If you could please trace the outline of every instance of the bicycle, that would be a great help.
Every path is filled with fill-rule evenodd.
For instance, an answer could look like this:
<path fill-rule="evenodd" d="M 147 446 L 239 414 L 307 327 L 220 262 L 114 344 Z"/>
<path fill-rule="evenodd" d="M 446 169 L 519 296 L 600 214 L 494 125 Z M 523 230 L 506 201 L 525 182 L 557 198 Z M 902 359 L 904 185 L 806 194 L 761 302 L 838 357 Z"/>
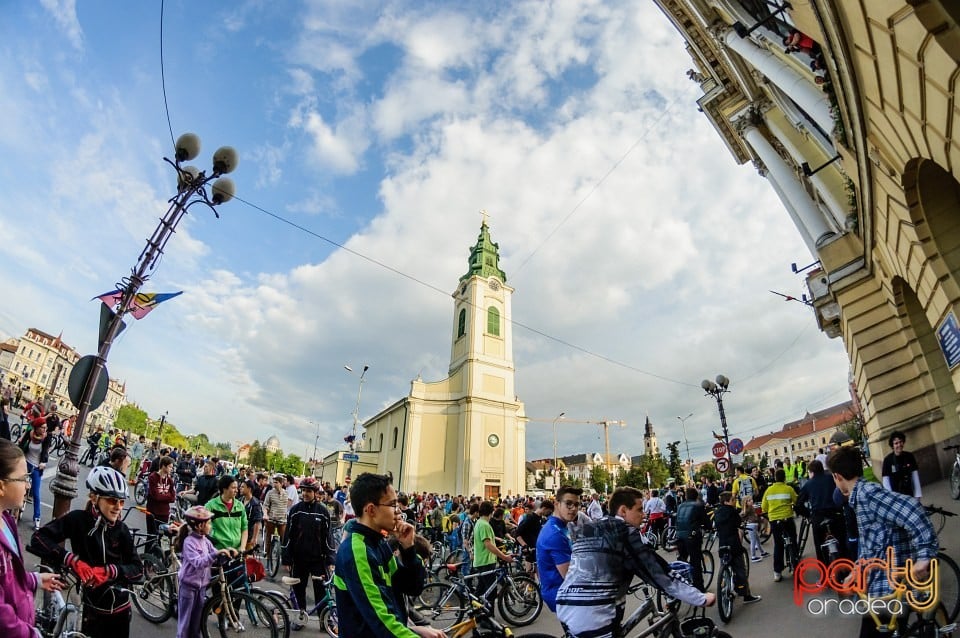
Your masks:
<path fill-rule="evenodd" d="M 66 571 L 61 571 L 60 576 L 68 585 L 61 591 L 49 592 L 38 590 L 40 601 L 36 610 L 35 625 L 43 638 L 86 638 L 80 630 L 82 621 L 82 595 L 80 582 L 74 575 Z M 41 573 L 54 573 L 52 569 L 42 563 L 38 568 Z"/>
<path fill-rule="evenodd" d="M 955 455 L 954 461 L 952 465 L 950 476 L 950 487 L 952 499 L 960 499 L 960 444 L 943 447 L 944 451 L 954 451 Z"/>
<path fill-rule="evenodd" d="M 261 599 L 245 592 L 232 588 L 223 565 L 219 564 L 215 569 L 215 577 L 211 585 L 211 596 L 206 600 L 201 613 L 202 620 L 201 631 L 204 638 L 210 638 L 211 632 L 218 636 L 225 637 L 229 633 L 243 633 L 254 638 L 282 638 L 284 632 L 278 627 L 275 614 L 265 606 Z"/>
<path fill-rule="evenodd" d="M 282 544 L 282 540 L 279 531 L 279 527 L 285 524 L 285 522 L 278 523 L 274 521 L 272 533 L 266 541 L 265 562 L 266 572 L 272 581 L 275 578 L 281 566 Z"/>
<path fill-rule="evenodd" d="M 542 611 L 543 601 L 538 584 L 530 577 L 524 574 L 513 574 L 507 566 L 501 564 L 494 570 L 495 580 L 482 595 L 483 600 L 495 600 L 500 617 L 513 626 L 525 626 L 534 622 Z M 432 619 L 431 624 L 448 632 L 456 624 L 461 622 L 470 609 L 469 602 L 474 593 L 467 581 L 479 578 L 481 574 L 456 575 L 456 565 L 449 565 L 451 576 L 450 583 L 428 583 L 414 602 L 414 608 L 426 619 Z"/>
<path fill-rule="evenodd" d="M 722 621 L 727 625 L 733 618 L 733 603 L 737 596 L 734 572 L 733 560 L 729 546 L 722 546 L 718 548 L 721 564 L 718 577 L 717 598 L 717 603 L 719 615 Z M 741 557 L 744 566 L 745 578 L 749 582 L 749 570 L 750 562 L 744 553 Z M 760 597 L 754 597 L 746 602 L 756 602 Z"/>
<path fill-rule="evenodd" d="M 798 562 L 804 551 L 809 534 L 811 525 L 809 518 L 805 516 L 801 516 L 801 520 L 799 529 L 797 533 L 797 538 L 795 552 L 794 556 L 795 560 L 793 566 Z"/>
<path fill-rule="evenodd" d="M 948 511 L 940 507 L 932 505 L 925 505 L 924 509 L 934 528 L 936 534 L 939 536 L 945 526 L 946 520 L 949 517 L 953 517 L 957 515 L 956 513 Z"/>
<path fill-rule="evenodd" d="M 175 527 L 168 524 L 160 524 L 159 529 L 160 533 L 155 538 L 157 545 L 157 551 L 146 551 L 142 556 L 144 571 L 144 582 L 131 586 L 131 594 L 132 602 L 142 617 L 149 622 L 159 624 L 177 615 L 179 588 L 178 574 L 180 567 L 180 559 L 172 547 L 172 537 L 176 532 Z M 148 538 L 139 548 L 150 542 L 150 535 L 137 533 L 136 537 L 143 536 Z M 166 550 L 161 546 L 164 538 L 167 542 Z"/>
<path fill-rule="evenodd" d="M 938 603 L 934 609 L 921 612 L 914 611 L 910 605 L 902 602 L 908 588 L 902 588 L 886 596 L 869 598 L 862 592 L 858 593 L 862 600 L 890 602 L 898 601 L 903 609 L 907 610 L 905 614 L 891 616 L 890 620 L 885 622 L 877 613 L 873 604 L 868 605 L 867 609 L 879 632 L 887 634 L 892 638 L 937 638 L 951 635 L 956 629 L 956 623 L 949 619 L 944 603 Z M 907 628 L 901 633 L 901 626 Z M 916 619 L 911 618 L 916 613 Z"/>
<path fill-rule="evenodd" d="M 292 621 L 291 625 L 294 630 L 300 630 L 304 628 L 309 617 L 316 614 L 321 628 L 330 636 L 336 638 L 339 634 L 339 625 L 334 592 L 332 588 L 332 579 L 328 579 L 322 576 L 312 575 L 311 580 L 323 582 L 325 594 L 323 598 L 316 602 L 314 606 L 305 611 L 300 610 L 292 587 L 299 583 L 301 579 L 285 576 L 281 577 L 281 582 L 290 588 L 285 600 L 289 610 L 297 612 L 299 617 L 297 621 Z"/>

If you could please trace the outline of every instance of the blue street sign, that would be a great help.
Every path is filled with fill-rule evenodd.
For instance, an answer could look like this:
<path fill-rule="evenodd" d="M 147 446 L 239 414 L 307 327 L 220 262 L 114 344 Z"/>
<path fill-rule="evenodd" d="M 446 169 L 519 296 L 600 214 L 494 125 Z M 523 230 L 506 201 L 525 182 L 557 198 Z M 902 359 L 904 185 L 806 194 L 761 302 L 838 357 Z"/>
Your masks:
<path fill-rule="evenodd" d="M 937 333 L 939 344 L 947 363 L 949 370 L 960 364 L 960 330 L 955 314 L 951 310 L 937 328 Z"/>
<path fill-rule="evenodd" d="M 343 456 L 343 460 L 351 462 L 355 462 L 359 461 L 360 458 L 358 454 L 350 453 L 345 453 Z"/>
<path fill-rule="evenodd" d="M 735 438 L 729 441 L 729 449 L 730 453 L 734 455 L 738 455 L 742 453 L 744 448 L 744 444 L 742 440 L 738 438 Z"/>

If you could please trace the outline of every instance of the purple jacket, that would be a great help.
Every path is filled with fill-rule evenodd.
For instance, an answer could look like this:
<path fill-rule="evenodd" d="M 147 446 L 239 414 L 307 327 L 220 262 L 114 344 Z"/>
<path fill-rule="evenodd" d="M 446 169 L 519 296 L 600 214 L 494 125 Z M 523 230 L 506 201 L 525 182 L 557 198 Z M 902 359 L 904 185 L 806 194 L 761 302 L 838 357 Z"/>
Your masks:
<path fill-rule="evenodd" d="M 40 634 L 34 627 L 35 621 L 34 594 L 38 585 L 38 574 L 26 571 L 20 554 L 10 546 L 5 535 L 0 533 L 0 636 L 7 638 L 32 638 Z M 2 517 L 8 528 L 12 530 L 18 544 L 19 540 L 16 522 L 8 512 L 4 511 Z"/>
<path fill-rule="evenodd" d="M 210 579 L 210 569 L 217 557 L 217 551 L 209 537 L 192 532 L 184 539 L 179 578 L 180 586 L 186 585 L 198 588 L 206 587 Z"/>

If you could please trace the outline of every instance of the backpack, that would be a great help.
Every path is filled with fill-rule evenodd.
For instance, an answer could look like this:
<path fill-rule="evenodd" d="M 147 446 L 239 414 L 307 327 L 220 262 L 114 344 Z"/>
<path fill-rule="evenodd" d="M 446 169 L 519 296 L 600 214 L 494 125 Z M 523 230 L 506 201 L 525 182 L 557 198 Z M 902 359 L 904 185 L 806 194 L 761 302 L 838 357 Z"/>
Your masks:
<path fill-rule="evenodd" d="M 753 482 L 750 477 L 744 478 L 742 477 L 738 479 L 738 497 L 741 502 L 748 497 L 753 498 L 754 496 Z"/>

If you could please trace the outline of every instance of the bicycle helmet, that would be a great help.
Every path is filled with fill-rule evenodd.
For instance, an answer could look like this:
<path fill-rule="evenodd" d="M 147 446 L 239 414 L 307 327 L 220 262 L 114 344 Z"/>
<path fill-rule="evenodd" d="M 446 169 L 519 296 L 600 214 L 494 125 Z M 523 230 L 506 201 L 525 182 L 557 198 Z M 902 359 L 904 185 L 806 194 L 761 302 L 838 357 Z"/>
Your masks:
<path fill-rule="evenodd" d="M 315 491 L 320 491 L 320 486 L 319 481 L 313 477 L 305 477 L 300 483 L 300 489 L 307 489 Z"/>
<path fill-rule="evenodd" d="M 188 508 L 183 514 L 183 518 L 188 522 L 192 523 L 201 522 L 212 519 L 214 517 L 214 513 L 202 505 L 198 505 Z"/>
<path fill-rule="evenodd" d="M 103 466 L 97 466 L 91 470 L 86 479 L 86 486 L 92 492 L 100 496 L 110 497 L 122 499 L 128 498 L 127 478 L 121 473 L 111 467 Z"/>

